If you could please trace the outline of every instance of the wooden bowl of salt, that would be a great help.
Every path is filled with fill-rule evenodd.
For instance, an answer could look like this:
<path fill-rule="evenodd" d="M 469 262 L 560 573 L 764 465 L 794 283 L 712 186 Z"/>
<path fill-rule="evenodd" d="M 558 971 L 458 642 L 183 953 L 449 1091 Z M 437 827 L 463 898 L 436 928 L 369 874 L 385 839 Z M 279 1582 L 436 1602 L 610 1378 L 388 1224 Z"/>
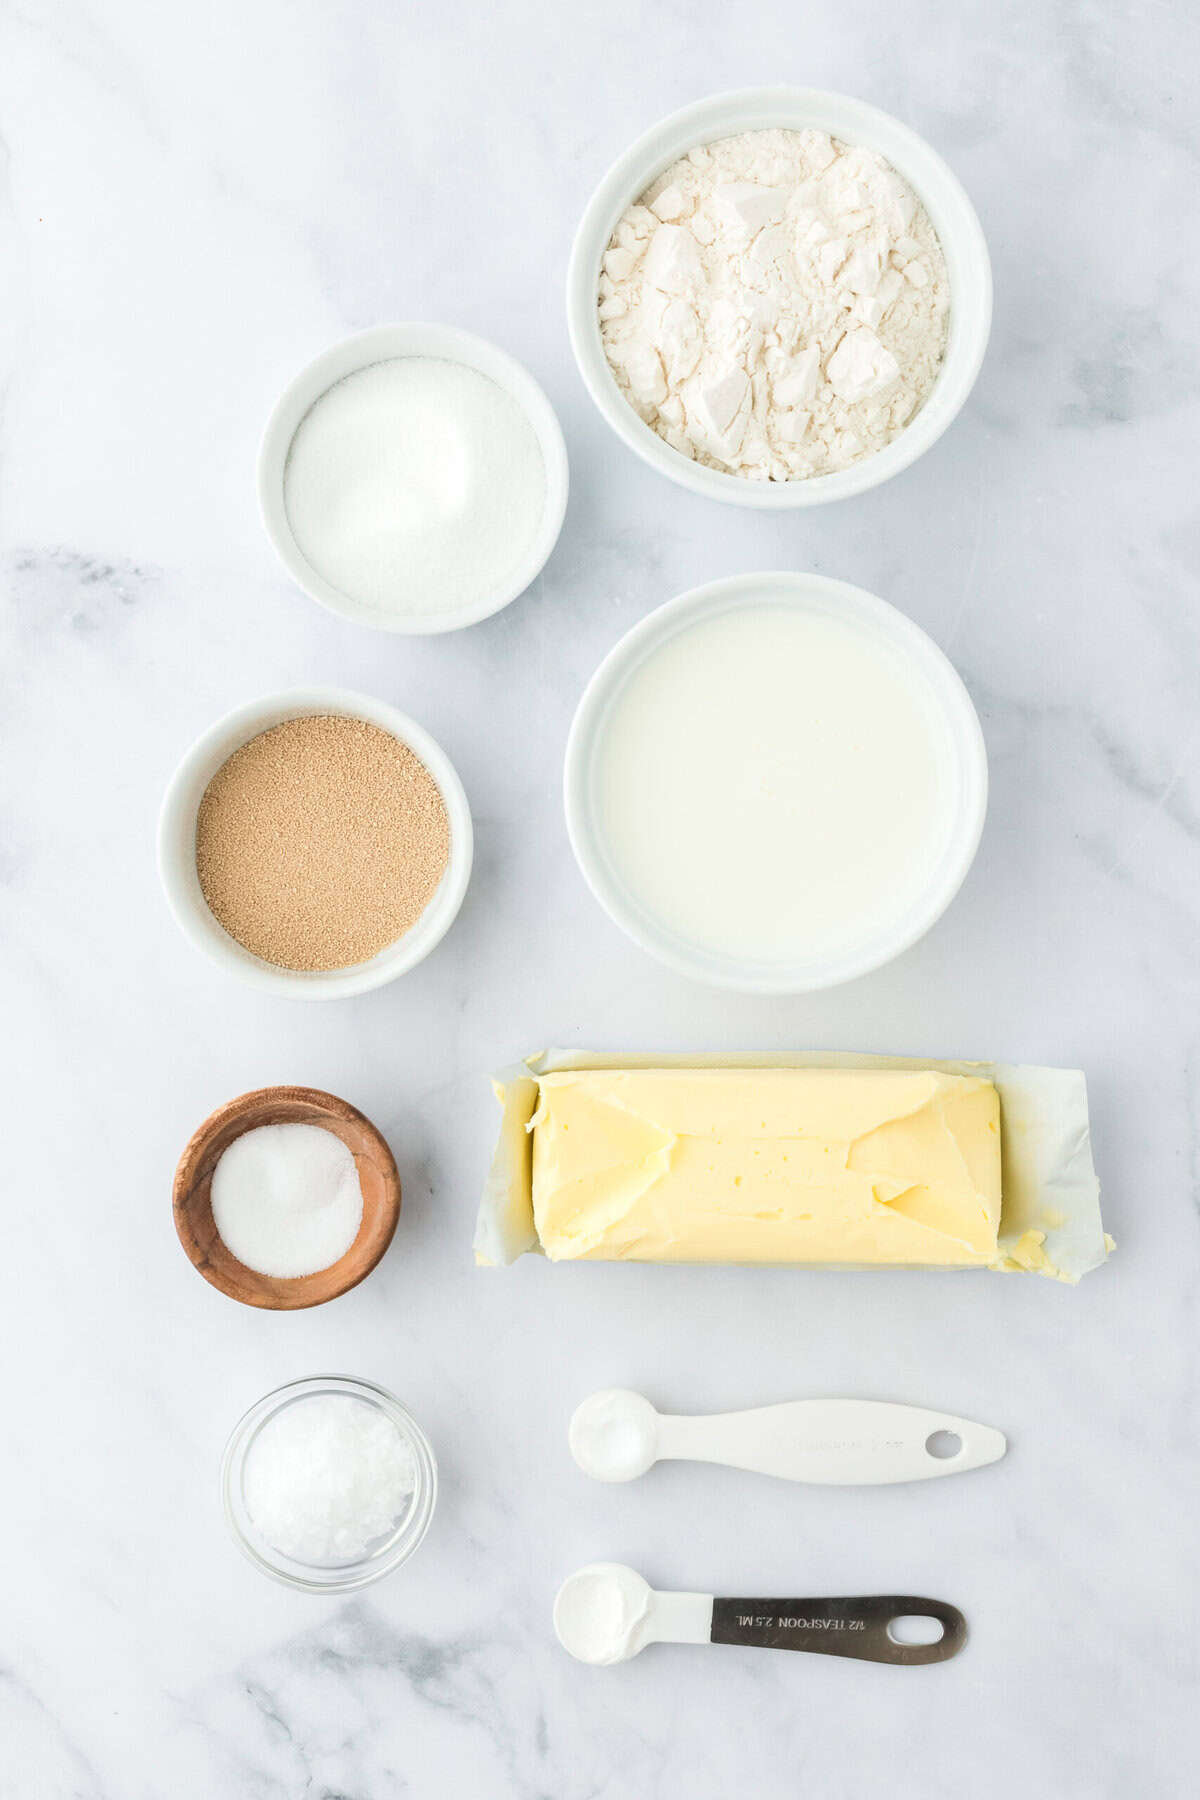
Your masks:
<path fill-rule="evenodd" d="M 325 1091 L 280 1085 L 243 1094 L 216 1110 L 195 1132 L 181 1156 L 174 1178 L 173 1205 L 176 1232 L 191 1262 L 211 1285 L 243 1304 L 274 1310 L 291 1310 L 317 1306 L 352 1289 L 373 1270 L 389 1246 L 398 1222 L 402 1187 L 392 1153 L 379 1130 L 351 1104 Z M 352 1154 L 362 1196 L 362 1219 L 353 1242 L 336 1262 L 311 1274 L 283 1278 L 261 1273 L 239 1261 L 221 1238 L 214 1217 L 211 1192 L 214 1172 L 222 1155 L 238 1137 L 261 1126 L 302 1124 L 321 1128 L 337 1136 Z"/>

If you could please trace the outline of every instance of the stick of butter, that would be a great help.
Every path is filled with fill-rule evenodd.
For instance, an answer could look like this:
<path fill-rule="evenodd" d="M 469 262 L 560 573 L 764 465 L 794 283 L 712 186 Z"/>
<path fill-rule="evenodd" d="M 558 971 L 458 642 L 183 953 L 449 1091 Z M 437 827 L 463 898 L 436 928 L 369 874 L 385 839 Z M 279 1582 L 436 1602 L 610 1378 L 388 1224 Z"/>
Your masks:
<path fill-rule="evenodd" d="M 618 1052 L 557 1048 L 544 1051 L 492 1077 L 502 1117 L 475 1224 L 475 1259 L 483 1267 L 508 1266 L 521 1256 L 727 1259 L 844 1268 L 979 1268 L 1031 1272 L 1070 1284 L 1103 1265 L 1113 1246 L 1101 1219 L 1099 1183 L 1092 1160 L 1086 1079 L 1080 1070 L 986 1061 L 954 1061 L 838 1051 Z M 817 1157 L 814 1141 L 832 1146 L 818 1168 L 841 1155 L 840 1201 L 835 1205 L 828 1179 L 807 1182 L 810 1196 L 820 1195 L 822 1230 L 815 1198 L 802 1199 L 795 1189 L 797 1142 L 784 1143 L 800 1117 L 805 1156 Z M 786 1096 L 793 1077 L 836 1076 L 836 1080 L 792 1091 L 838 1097 L 842 1123 L 797 1110 Z M 728 1141 L 716 1155 L 713 1093 L 729 1095 L 724 1123 L 752 1127 L 735 1168 Z M 572 1148 L 572 1111 L 588 1093 L 606 1100 Z M 777 1155 L 778 1176 L 758 1181 L 770 1198 L 752 1200 L 749 1171 L 760 1177 Z M 704 1096 L 704 1107 L 665 1113 L 661 1101 Z M 1003 1177 L 997 1237 L 980 1220 L 981 1210 L 996 1222 L 996 1182 Z M 550 1242 L 542 1243 L 534 1196 L 534 1153 L 540 1156 L 538 1212 Z M 905 1089 L 921 1103 L 869 1107 Z M 999 1102 L 999 1161 L 987 1120 Z M 899 1159 L 875 1170 L 863 1161 L 868 1152 Z M 860 1229 L 870 1220 L 889 1234 L 891 1246 Z M 679 1182 L 684 1156 L 701 1181 Z M 870 1193 L 851 1178 L 878 1174 Z M 658 1096 L 651 1105 L 630 1104 L 640 1091 Z M 859 1085 L 864 1075 L 889 1078 L 884 1086 Z M 754 1096 L 775 1094 L 769 1114 Z M 724 1164 L 725 1183 L 706 1172 Z M 920 1146 L 921 1167 L 908 1162 Z"/>
<path fill-rule="evenodd" d="M 538 1243 L 550 1259 L 959 1267 L 996 1265 L 1001 1207 L 1000 1101 L 991 1078 L 932 1070 L 799 1068 L 629 1068 L 554 1071 L 539 1077 L 537 1107 L 527 1127 L 532 1139 L 532 1208 Z"/>

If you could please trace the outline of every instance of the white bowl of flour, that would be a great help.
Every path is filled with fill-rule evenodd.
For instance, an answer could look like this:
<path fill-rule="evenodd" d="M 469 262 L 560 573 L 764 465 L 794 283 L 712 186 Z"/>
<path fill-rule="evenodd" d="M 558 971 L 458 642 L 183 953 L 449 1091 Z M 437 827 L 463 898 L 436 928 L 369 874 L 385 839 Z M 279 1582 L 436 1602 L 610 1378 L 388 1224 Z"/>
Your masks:
<path fill-rule="evenodd" d="M 764 508 L 807 506 L 862 493 L 905 468 L 940 436 L 962 407 L 978 374 L 991 326 L 991 267 L 979 220 L 959 181 L 931 147 L 897 120 L 857 100 L 825 92 L 778 87 L 714 96 L 675 113 L 643 136 L 613 166 L 589 202 L 574 243 L 567 283 L 568 326 L 580 372 L 604 419 L 641 458 L 688 489 L 733 503 Z"/>
<path fill-rule="evenodd" d="M 477 623 L 509 605 L 539 575 L 557 540 L 566 508 L 569 468 L 561 428 L 545 394 L 526 369 L 494 344 L 454 327 L 408 323 L 367 330 L 337 344 L 303 369 L 284 392 L 267 423 L 258 464 L 259 501 L 267 533 L 293 579 L 311 597 L 342 616 L 380 629 L 405 634 L 436 634 Z"/>

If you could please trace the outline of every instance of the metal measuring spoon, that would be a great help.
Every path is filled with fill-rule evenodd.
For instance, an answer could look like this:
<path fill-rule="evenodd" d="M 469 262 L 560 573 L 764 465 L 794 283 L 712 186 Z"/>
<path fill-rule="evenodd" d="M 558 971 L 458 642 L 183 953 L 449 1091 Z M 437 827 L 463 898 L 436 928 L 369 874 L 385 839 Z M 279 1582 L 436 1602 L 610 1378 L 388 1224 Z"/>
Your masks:
<path fill-rule="evenodd" d="M 561 1585 L 554 1606 L 554 1628 L 562 1646 L 578 1660 L 601 1667 L 627 1661 L 652 1642 L 736 1644 L 841 1656 L 906 1666 L 945 1662 L 963 1647 L 967 1634 L 965 1618 L 957 1608 L 938 1600 L 908 1596 L 773 1599 L 716 1597 L 696 1593 L 656 1591 L 633 1569 L 623 1564 L 597 1563 L 580 1568 Z"/>
<path fill-rule="evenodd" d="M 682 1459 L 727 1465 L 796 1481 L 832 1485 L 892 1483 L 926 1479 L 982 1467 L 1003 1457 L 1007 1448 L 1005 1436 L 993 1428 L 923 1408 L 865 1400 L 811 1399 L 725 1414 L 690 1416 L 660 1414 L 644 1396 L 630 1390 L 610 1389 L 594 1394 L 577 1408 L 569 1426 L 569 1444 L 575 1460 L 587 1474 L 606 1482 L 628 1481 L 644 1473 L 659 1459 Z"/>

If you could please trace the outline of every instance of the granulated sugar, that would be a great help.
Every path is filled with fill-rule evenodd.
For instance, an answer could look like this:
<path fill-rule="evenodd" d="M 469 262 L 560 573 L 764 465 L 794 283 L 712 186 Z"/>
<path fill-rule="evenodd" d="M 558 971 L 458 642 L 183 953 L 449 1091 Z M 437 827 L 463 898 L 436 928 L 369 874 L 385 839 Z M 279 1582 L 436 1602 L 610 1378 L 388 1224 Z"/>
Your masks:
<path fill-rule="evenodd" d="M 412 1451 L 393 1420 L 379 1408 L 346 1394 L 328 1393 L 298 1398 L 268 1420 L 254 1438 L 242 1477 L 246 1507 L 257 1530 L 280 1554 L 316 1566 L 357 1561 L 404 1518 L 411 1504 L 417 1474 Z"/>
<path fill-rule="evenodd" d="M 537 434 L 517 401 L 498 384 L 472 368 L 443 359 L 413 356 L 379 362 L 347 376 L 320 397 L 301 421 L 290 447 L 284 477 L 285 506 L 295 542 L 312 568 L 341 593 L 386 615 L 450 613 L 479 604 L 511 583 L 531 551 L 543 518 L 548 481 Z"/>
<path fill-rule="evenodd" d="M 224 929 L 248 950 L 279 967 L 302 971 L 332 970 L 367 961 L 414 926 L 436 891 L 450 856 L 450 826 L 444 800 L 432 775 L 411 749 L 377 726 L 356 718 L 322 715 L 292 719 L 256 736 L 232 755 L 210 781 L 197 811 L 196 868 L 206 902 Z"/>

